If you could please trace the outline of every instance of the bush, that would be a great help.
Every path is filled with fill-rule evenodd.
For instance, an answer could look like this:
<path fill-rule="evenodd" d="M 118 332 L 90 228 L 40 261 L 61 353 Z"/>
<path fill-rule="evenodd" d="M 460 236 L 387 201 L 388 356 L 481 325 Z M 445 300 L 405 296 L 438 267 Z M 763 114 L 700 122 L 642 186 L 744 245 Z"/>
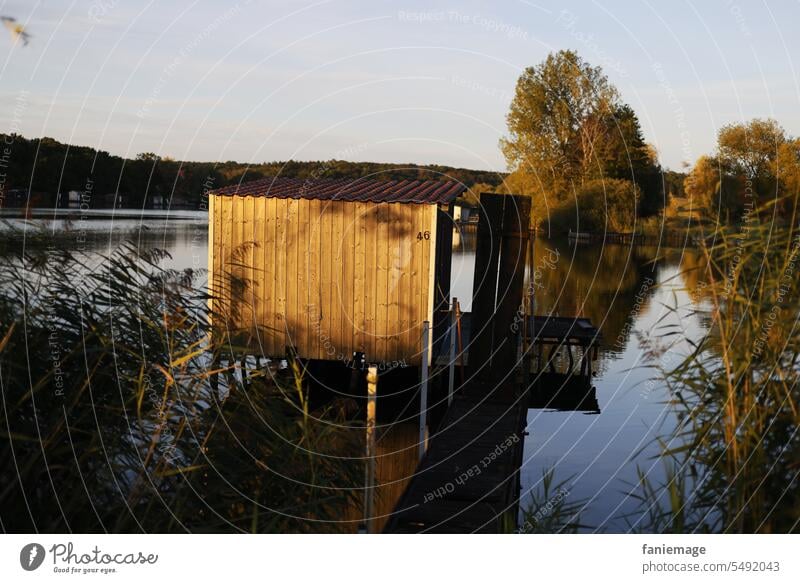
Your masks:
<path fill-rule="evenodd" d="M 583 232 L 601 232 L 605 231 L 618 232 L 630 231 L 635 226 L 637 203 L 641 195 L 640 188 L 629 180 L 615 179 L 597 179 L 586 182 L 577 193 L 575 200 L 575 214 L 577 225 L 577 230 Z"/>

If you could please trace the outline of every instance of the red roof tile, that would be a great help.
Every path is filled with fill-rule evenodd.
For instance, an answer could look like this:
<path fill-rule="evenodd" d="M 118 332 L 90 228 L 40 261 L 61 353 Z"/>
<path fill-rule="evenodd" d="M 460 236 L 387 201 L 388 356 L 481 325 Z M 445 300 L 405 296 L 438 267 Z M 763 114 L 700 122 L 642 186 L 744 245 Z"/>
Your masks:
<path fill-rule="evenodd" d="M 416 180 L 381 180 L 364 178 L 354 179 L 308 179 L 277 177 L 271 177 L 212 190 L 210 194 L 224 196 L 252 196 L 282 198 L 375 202 L 393 202 L 434 204 L 450 202 L 466 190 L 466 186 L 456 181 Z"/>

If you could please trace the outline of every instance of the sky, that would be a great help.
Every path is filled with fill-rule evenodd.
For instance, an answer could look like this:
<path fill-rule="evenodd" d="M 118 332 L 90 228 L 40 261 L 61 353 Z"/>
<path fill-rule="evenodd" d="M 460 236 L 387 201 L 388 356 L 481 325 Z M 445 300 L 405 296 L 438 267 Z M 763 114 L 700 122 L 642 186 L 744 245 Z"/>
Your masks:
<path fill-rule="evenodd" d="M 791 135 L 800 136 L 800 85 L 798 78 L 800 3 L 796 1 L 555 2 L 516 0 L 489 2 L 317 1 L 168 1 L 133 2 L 118 0 L 0 0 L 0 15 L 17 18 L 31 35 L 29 45 L 15 44 L 7 30 L 0 30 L 0 132 L 14 131 L 28 137 L 49 137 L 130 157 L 146 151 L 185 160 L 259 162 L 285 159 L 431 163 L 498 171 L 507 169 L 497 142 L 506 134 L 505 119 L 519 73 L 560 49 L 575 49 L 589 64 L 601 66 L 622 97 L 637 112 L 647 141 L 655 145 L 664 166 L 677 170 L 712 151 L 721 126 L 757 117 L 775 117 Z"/>

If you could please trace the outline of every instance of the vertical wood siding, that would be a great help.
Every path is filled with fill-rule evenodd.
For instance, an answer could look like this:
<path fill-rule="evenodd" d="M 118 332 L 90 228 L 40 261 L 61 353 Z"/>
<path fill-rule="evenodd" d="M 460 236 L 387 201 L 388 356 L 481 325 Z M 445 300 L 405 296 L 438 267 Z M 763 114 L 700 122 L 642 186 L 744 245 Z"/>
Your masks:
<path fill-rule="evenodd" d="M 403 361 L 411 366 L 421 362 L 422 321 L 432 320 L 437 218 L 437 205 L 355 202 L 227 196 L 212 196 L 210 215 L 210 275 L 216 295 L 227 299 L 216 307 L 226 309 L 229 330 L 254 335 L 253 348 L 268 356 L 283 356 L 286 346 L 293 346 L 301 357 L 330 360 L 349 359 L 354 351 L 364 352 L 370 361 Z M 232 276 L 250 280 L 244 291 L 232 284 Z"/>

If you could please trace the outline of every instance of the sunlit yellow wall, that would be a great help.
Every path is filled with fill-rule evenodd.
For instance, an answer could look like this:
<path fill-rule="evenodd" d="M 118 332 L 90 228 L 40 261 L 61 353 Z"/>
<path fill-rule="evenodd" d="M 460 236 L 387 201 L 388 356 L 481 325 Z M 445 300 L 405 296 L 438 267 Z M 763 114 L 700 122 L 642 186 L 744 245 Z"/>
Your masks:
<path fill-rule="evenodd" d="M 408 365 L 420 363 L 422 321 L 432 321 L 434 261 L 437 205 L 352 202 L 229 196 L 212 196 L 210 207 L 210 241 L 209 267 L 215 295 L 234 298 L 238 316 L 227 318 L 231 330 L 257 331 L 258 352 L 268 356 L 284 355 L 286 346 L 293 346 L 301 357 L 333 360 L 341 358 L 349 359 L 354 351 L 364 352 L 370 361 L 404 361 Z M 216 311 L 234 312 L 227 300 L 217 300 Z M 241 278 L 251 283 L 243 289 L 231 285 L 231 281 Z"/>

